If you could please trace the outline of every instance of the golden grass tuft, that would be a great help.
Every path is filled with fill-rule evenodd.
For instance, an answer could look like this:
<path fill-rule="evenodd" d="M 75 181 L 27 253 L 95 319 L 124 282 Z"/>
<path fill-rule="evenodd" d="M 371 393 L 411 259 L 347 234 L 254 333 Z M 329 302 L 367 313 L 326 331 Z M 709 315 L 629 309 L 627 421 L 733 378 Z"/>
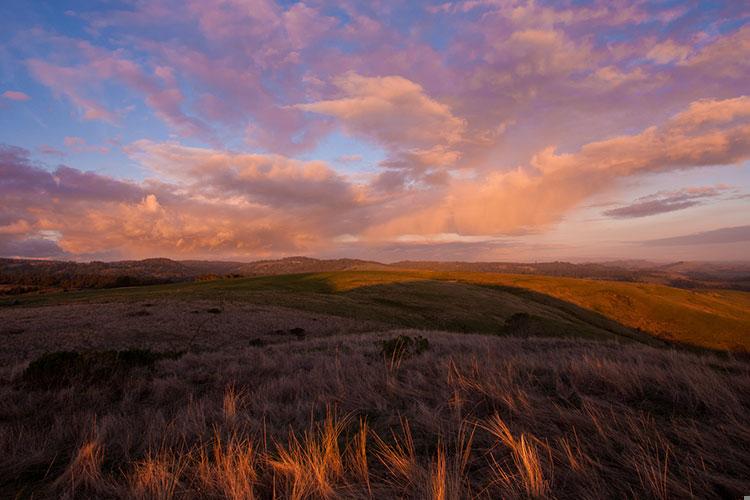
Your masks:
<path fill-rule="evenodd" d="M 496 480 L 504 485 L 510 490 L 514 490 L 520 487 L 525 495 L 532 498 L 542 498 L 548 496 L 550 491 L 548 482 L 545 478 L 542 464 L 536 446 L 532 444 L 533 438 L 529 439 L 522 433 L 517 439 L 512 433 L 507 425 L 497 413 L 481 425 L 511 451 L 515 472 L 509 471 L 493 458 L 492 465 L 492 470 L 495 475 Z"/>

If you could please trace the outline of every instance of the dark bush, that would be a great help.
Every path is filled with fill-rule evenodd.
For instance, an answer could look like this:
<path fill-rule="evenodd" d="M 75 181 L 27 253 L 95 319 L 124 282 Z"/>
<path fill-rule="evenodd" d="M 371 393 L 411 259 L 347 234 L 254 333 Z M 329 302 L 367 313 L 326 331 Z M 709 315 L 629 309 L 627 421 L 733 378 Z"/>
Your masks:
<path fill-rule="evenodd" d="M 162 359 L 175 359 L 181 356 L 181 352 L 157 352 L 149 350 L 132 349 L 121 351 L 90 351 L 86 352 L 60 351 L 45 354 L 30 363 L 21 376 L 21 381 L 28 389 L 47 390 L 70 386 L 75 382 L 90 384 L 108 383 L 117 378 L 122 378 L 132 370 L 138 368 L 146 368 L 151 370 L 156 362 Z"/>
<path fill-rule="evenodd" d="M 427 339 L 421 336 L 412 337 L 403 335 L 391 339 L 379 342 L 381 349 L 381 354 L 389 358 L 401 358 L 421 354 L 429 348 L 429 343 Z"/>
<path fill-rule="evenodd" d="M 141 310 L 133 311 L 127 313 L 126 316 L 131 317 L 139 317 L 150 316 L 151 314 L 150 312 L 144 309 Z"/>
<path fill-rule="evenodd" d="M 296 336 L 298 338 L 304 338 L 306 333 L 305 329 L 298 327 L 296 327 L 289 330 L 289 333 Z"/>
<path fill-rule="evenodd" d="M 506 319 L 502 333 L 508 335 L 523 337 L 553 335 L 557 332 L 557 325 L 550 321 L 540 317 L 521 312 L 512 315 Z"/>

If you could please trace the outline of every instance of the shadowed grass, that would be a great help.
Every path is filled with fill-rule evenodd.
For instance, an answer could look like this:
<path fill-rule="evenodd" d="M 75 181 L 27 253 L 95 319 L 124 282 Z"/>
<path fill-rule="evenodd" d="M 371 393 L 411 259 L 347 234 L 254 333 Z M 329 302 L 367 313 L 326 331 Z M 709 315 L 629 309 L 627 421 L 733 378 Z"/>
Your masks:
<path fill-rule="evenodd" d="M 612 498 L 737 497 L 749 489 L 750 466 L 746 458 L 750 437 L 746 416 L 750 408 L 750 367 L 746 362 L 636 345 L 566 339 L 522 339 L 419 331 L 429 339 L 430 349 L 391 365 L 375 342 L 418 332 L 396 331 L 377 335 L 348 335 L 255 349 L 194 353 L 155 362 L 153 373 L 134 371 L 117 393 L 103 395 L 103 389 L 76 378 L 70 387 L 28 392 L 10 381 L 0 381 L 0 497 L 69 498 L 556 498 Z"/>

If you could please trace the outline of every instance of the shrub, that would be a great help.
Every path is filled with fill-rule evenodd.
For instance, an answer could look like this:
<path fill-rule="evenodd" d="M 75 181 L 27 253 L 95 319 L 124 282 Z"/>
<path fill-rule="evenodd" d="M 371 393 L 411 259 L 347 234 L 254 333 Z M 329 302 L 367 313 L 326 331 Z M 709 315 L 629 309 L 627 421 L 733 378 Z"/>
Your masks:
<path fill-rule="evenodd" d="M 553 335 L 559 333 L 561 329 L 559 325 L 552 321 L 533 315 L 527 313 L 521 312 L 512 315 L 506 319 L 502 331 L 503 334 L 523 337 Z"/>
<path fill-rule="evenodd" d="M 289 330 L 289 333 L 296 336 L 298 338 L 304 338 L 306 333 L 305 329 L 298 327 L 296 327 Z"/>
<path fill-rule="evenodd" d="M 429 343 L 427 339 L 421 336 L 412 337 L 405 335 L 400 336 L 380 342 L 381 349 L 381 353 L 388 358 L 401 358 L 421 354 L 429 348 Z"/>
<path fill-rule="evenodd" d="M 90 384 L 111 382 L 114 378 L 124 376 L 131 370 L 139 367 L 152 369 L 155 363 L 162 359 L 176 359 L 183 354 L 178 352 L 157 352 L 149 350 L 135 349 L 120 351 L 91 351 L 87 352 L 59 351 L 44 354 L 30 363 L 21 376 L 21 381 L 28 389 L 47 390 L 70 386 L 76 379 Z"/>

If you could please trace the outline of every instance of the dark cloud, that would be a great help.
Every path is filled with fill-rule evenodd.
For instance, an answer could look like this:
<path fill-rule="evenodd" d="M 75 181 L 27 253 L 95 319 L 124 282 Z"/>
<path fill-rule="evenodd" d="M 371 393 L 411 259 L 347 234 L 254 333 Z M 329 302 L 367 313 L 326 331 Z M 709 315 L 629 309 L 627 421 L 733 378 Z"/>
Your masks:
<path fill-rule="evenodd" d="M 85 172 L 66 166 L 61 166 L 51 172 L 36 165 L 30 160 L 29 152 L 22 148 L 0 144 L 0 195 L 6 198 L 17 196 L 29 201 L 28 196 L 52 197 L 66 199 L 81 200 L 136 201 L 144 196 L 143 190 L 136 185 L 91 172 Z"/>
<path fill-rule="evenodd" d="M 13 257 L 19 256 L 31 258 L 59 258 L 65 256 L 66 254 L 55 241 L 43 238 L 28 238 L 24 237 L 16 238 L 10 235 L 0 235 L 0 256 Z"/>
<path fill-rule="evenodd" d="M 693 187 L 671 192 L 661 192 L 637 199 L 631 204 L 605 211 L 604 215 L 615 218 L 633 218 L 644 217 L 681 210 L 703 204 L 707 199 L 720 197 L 732 189 L 728 186 L 719 185 L 711 187 Z"/>
<path fill-rule="evenodd" d="M 674 237 L 665 238 L 643 241 L 642 244 L 648 246 L 683 246 L 696 245 L 719 244 L 727 244 L 745 242 L 750 241 L 750 225 L 742 226 L 730 227 L 686 235 Z"/>

